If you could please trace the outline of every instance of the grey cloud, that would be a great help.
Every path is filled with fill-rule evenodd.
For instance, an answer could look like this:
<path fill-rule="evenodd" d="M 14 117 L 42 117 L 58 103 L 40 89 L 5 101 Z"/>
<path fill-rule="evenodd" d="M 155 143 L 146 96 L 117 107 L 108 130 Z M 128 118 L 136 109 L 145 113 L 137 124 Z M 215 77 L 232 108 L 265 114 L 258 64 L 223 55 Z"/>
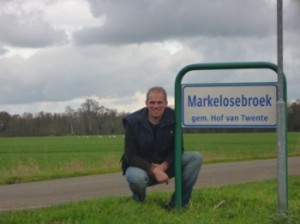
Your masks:
<path fill-rule="evenodd" d="M 294 0 L 288 3 L 289 5 L 283 8 L 283 27 L 284 31 L 300 34 L 300 28 L 299 30 L 300 24 L 299 26 L 300 16 L 300 1 L 298 0 Z"/>
<path fill-rule="evenodd" d="M 182 61 L 183 55 L 172 56 L 167 52 L 158 52 L 157 46 L 149 45 L 145 44 L 137 48 L 133 46 L 119 47 L 97 46 L 93 46 L 82 48 L 76 48 L 68 47 L 57 50 L 44 50 L 25 60 L 20 57 L 16 57 L 0 59 L 0 83 L 2 83 L 2 88 L 0 88 L 0 104 L 16 103 L 28 103 L 40 101 L 59 101 L 70 100 L 79 97 L 94 95 L 101 97 L 116 97 L 133 95 L 137 90 L 141 92 L 153 85 L 164 85 L 169 89 L 173 89 L 173 82 L 169 81 L 175 79 L 176 73 L 171 71 L 178 71 L 180 67 L 190 59 L 195 57 L 189 52 L 181 52 L 186 55 Z"/>
<path fill-rule="evenodd" d="M 39 19 L 31 20 L 26 17 L 22 18 L 22 19 L 13 14 L 0 14 L 0 41 L 1 43 L 15 47 L 27 47 L 36 48 L 54 45 L 59 44 L 66 42 L 67 38 L 66 34 L 62 31 L 53 29 L 51 26 L 40 18 Z"/>
<path fill-rule="evenodd" d="M 127 0 L 121 1 L 110 1 L 100 0 L 96 1 L 89 1 L 91 10 L 96 18 L 105 15 L 106 19 L 106 25 L 99 27 L 84 28 L 73 35 L 78 44 L 98 44 L 96 43 L 117 44 L 138 43 L 156 41 L 197 35 L 206 36 L 265 36 L 275 31 L 276 17 L 274 8 L 270 7 L 263 1 L 236 1 L 232 0 L 218 1 L 210 1 L 209 4 L 205 0 L 193 1 L 194 0 L 180 1 L 169 0 L 163 1 L 147 1 L 149 0 L 131 1 Z M 270 16 L 273 12 L 274 16 Z"/>
<path fill-rule="evenodd" d="M 276 6 L 267 4 L 268 1 L 258 0 L 253 1 L 247 0 L 243 1 L 229 0 L 219 1 L 189 0 L 185 1 L 173 0 L 124 0 L 120 1 L 112 0 L 91 0 L 90 5 L 93 15 L 102 19 L 105 15 L 106 21 L 105 26 L 90 28 L 84 28 L 80 31 L 75 33 L 74 37 L 78 44 L 73 44 L 52 48 L 41 49 L 34 55 L 26 59 L 19 57 L 0 57 L 0 104 L 13 104 L 17 107 L 21 104 L 41 102 L 69 102 L 75 99 L 96 96 L 105 99 L 113 104 L 104 106 L 113 108 L 123 100 L 131 98 L 136 92 L 143 93 L 150 87 L 154 85 L 161 85 L 166 88 L 170 97 L 173 95 L 175 77 L 178 71 L 187 64 L 203 62 L 248 61 L 268 61 L 276 63 Z M 18 18 L 11 15 L 10 23 L 15 25 L 6 26 L 0 17 L 0 46 L 3 46 L 3 54 L 10 47 L 2 44 L 4 39 L 10 45 L 25 46 L 22 39 L 32 31 L 33 37 L 28 39 L 29 44 L 36 46 L 48 45 L 60 43 L 64 38 L 64 34 L 55 30 L 41 20 L 31 24 L 28 18 L 21 22 Z M 299 37 L 299 15 L 293 1 L 285 7 L 284 32 L 285 71 L 288 79 L 288 95 L 292 100 L 298 97 L 300 54 L 298 49 Z M 205 78 L 204 83 L 211 82 L 236 82 L 237 75 L 216 75 Z M 174 41 L 180 45 L 180 51 L 171 54 L 164 47 L 164 40 Z M 11 36 L 15 30 L 18 35 L 11 39 L 7 34 L 2 32 L 5 28 Z M 31 31 L 25 29 L 32 27 Z"/>
<path fill-rule="evenodd" d="M 0 46 L 0 55 L 2 55 L 6 53 L 7 52 L 9 51 L 5 48 Z"/>

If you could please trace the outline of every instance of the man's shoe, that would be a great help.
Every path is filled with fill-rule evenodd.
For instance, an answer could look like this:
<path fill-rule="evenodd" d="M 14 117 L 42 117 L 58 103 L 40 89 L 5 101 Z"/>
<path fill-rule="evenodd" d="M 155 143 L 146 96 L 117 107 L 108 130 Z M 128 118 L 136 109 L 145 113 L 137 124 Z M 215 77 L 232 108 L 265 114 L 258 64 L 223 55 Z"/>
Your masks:
<path fill-rule="evenodd" d="M 176 208 L 176 207 L 175 203 L 169 203 L 164 207 L 167 211 L 171 211 Z M 187 204 L 183 204 L 182 207 L 184 209 L 185 209 L 189 206 Z"/>
<path fill-rule="evenodd" d="M 173 203 L 169 203 L 163 207 L 168 211 L 169 211 L 173 210 L 175 208 L 175 204 Z"/>

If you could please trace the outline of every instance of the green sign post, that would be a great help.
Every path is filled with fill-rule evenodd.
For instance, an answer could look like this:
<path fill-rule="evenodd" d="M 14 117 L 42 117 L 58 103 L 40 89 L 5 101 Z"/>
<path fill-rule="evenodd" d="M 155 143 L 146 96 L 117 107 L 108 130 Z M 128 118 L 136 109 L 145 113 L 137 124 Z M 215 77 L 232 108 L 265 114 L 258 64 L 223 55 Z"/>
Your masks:
<path fill-rule="evenodd" d="M 175 173 L 176 207 L 181 209 L 182 205 L 182 165 L 181 161 L 182 147 L 182 98 L 182 80 L 185 74 L 191 71 L 198 70 L 215 70 L 238 69 L 269 69 L 274 71 L 278 76 L 278 67 L 272 63 L 266 62 L 238 62 L 234 63 L 216 63 L 194 64 L 188 65 L 181 69 L 177 75 L 175 82 L 175 117 L 176 121 L 175 128 Z M 277 82 L 277 85 L 283 85 L 279 87 L 283 90 L 283 96 L 277 99 L 276 106 L 277 149 L 277 166 L 278 192 L 278 203 L 279 209 L 283 207 L 287 208 L 287 131 L 286 92 L 286 80 L 283 74 L 283 82 Z"/>

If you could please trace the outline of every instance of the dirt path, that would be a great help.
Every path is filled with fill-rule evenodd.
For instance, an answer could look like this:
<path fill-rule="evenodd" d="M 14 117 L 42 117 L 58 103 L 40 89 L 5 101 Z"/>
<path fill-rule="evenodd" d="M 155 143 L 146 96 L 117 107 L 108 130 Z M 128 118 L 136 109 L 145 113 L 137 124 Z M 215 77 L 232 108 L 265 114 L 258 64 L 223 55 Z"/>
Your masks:
<path fill-rule="evenodd" d="M 99 198 L 109 196 L 131 196 L 125 178 L 119 173 L 112 174 L 89 176 L 72 178 L 38 182 L 0 186 L 0 211 L 15 210 L 33 208 L 39 208 L 58 204 L 83 200 Z M 200 188 L 207 187 L 250 182 L 262 180 L 276 178 L 277 175 L 276 160 L 271 159 L 269 160 L 260 160 L 240 162 L 213 164 L 204 165 L 199 176 L 196 184 L 196 188 Z M 289 175 L 300 175 L 300 157 L 293 157 L 288 159 Z M 159 185 L 149 188 L 149 191 L 174 191 L 174 178 L 169 185 Z"/>

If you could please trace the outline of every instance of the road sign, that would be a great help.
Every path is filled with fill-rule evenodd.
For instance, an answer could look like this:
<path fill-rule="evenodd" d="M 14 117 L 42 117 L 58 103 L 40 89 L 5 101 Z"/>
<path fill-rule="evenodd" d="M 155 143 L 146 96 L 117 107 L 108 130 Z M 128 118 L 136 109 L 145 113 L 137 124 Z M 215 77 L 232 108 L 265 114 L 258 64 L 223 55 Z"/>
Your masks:
<path fill-rule="evenodd" d="M 182 127 L 195 128 L 223 127 L 232 128 L 255 128 L 276 128 L 276 113 L 277 91 L 277 87 L 276 83 L 232 83 L 228 84 L 186 84 L 182 85 Z"/>
<path fill-rule="evenodd" d="M 216 70 L 239 69 L 268 69 L 272 70 L 277 74 L 278 80 L 274 86 L 278 85 L 278 100 L 276 96 L 276 116 L 277 122 L 276 126 L 277 136 L 277 150 L 278 166 L 277 170 L 278 174 L 278 206 L 281 211 L 287 210 L 288 183 L 287 178 L 288 176 L 287 167 L 287 96 L 286 79 L 284 74 L 280 67 L 268 62 L 236 62 L 234 63 L 215 63 L 193 64 L 186 66 L 180 70 L 176 77 L 175 84 L 175 121 L 176 119 L 175 128 L 175 189 L 176 207 L 181 208 L 182 206 L 182 162 L 181 164 L 182 148 L 183 143 L 182 140 L 182 111 L 183 113 L 182 104 L 182 80 L 186 73 L 197 70 Z M 212 100 L 210 96 L 204 96 L 203 103 L 205 100 L 207 104 L 216 106 L 225 105 L 229 106 L 231 101 L 237 110 L 239 102 L 240 104 L 244 96 L 238 96 L 234 95 L 235 98 L 232 102 L 227 95 L 228 101 L 224 100 L 220 94 Z M 262 106 L 273 104 L 272 99 L 275 99 L 273 94 L 267 94 L 269 95 L 252 96 L 245 96 L 251 103 L 251 105 Z M 267 118 L 262 114 L 261 120 L 266 120 L 273 121 L 272 116 L 266 114 Z M 196 104 L 201 105 L 202 101 L 201 96 L 199 100 L 196 94 Z M 250 116 L 250 119 L 257 121 L 258 119 L 257 115 Z M 272 122 L 264 127 L 276 125 Z M 194 98 L 191 98 L 191 103 L 194 102 Z M 239 92 L 243 90 L 247 86 L 244 86 Z M 251 89 L 255 92 L 259 89 Z M 251 111 L 251 107 L 249 107 L 247 111 Z M 255 98 L 255 100 L 248 98 L 250 97 Z"/>

